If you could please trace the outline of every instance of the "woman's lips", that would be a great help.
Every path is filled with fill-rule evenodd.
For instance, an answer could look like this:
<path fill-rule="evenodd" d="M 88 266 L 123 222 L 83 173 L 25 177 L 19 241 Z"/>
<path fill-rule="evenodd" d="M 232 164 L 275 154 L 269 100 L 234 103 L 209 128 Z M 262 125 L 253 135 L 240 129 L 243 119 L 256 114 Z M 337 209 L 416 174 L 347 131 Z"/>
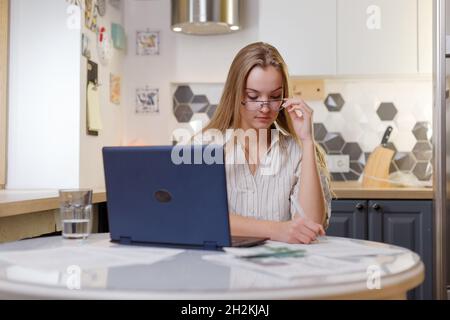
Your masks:
<path fill-rule="evenodd" d="M 257 120 L 267 122 L 265 121 L 270 121 L 270 117 L 255 117 Z"/>

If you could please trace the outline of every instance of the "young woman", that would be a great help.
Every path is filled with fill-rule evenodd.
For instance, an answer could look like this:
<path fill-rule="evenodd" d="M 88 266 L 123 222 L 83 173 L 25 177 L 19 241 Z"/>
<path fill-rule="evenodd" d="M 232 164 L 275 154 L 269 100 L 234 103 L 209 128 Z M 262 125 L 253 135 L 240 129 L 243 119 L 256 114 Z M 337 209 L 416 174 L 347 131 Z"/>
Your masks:
<path fill-rule="evenodd" d="M 319 236 L 324 235 L 330 215 L 331 194 L 329 184 L 329 177 L 323 151 L 314 141 L 313 128 L 313 110 L 300 98 L 290 98 L 287 68 L 279 52 L 271 45 L 264 43 L 255 43 L 247 46 L 239 52 L 232 63 L 219 105 L 210 123 L 203 129 L 203 133 L 215 128 L 224 134 L 231 129 L 245 134 L 244 138 L 240 137 L 226 140 L 225 159 L 231 231 L 232 235 L 241 236 L 267 237 L 273 240 L 291 243 L 311 243 Z M 243 163 L 234 161 L 240 157 L 245 159 Z M 250 151 L 256 146 L 257 152 Z M 269 147 L 264 149 L 265 142 Z"/>

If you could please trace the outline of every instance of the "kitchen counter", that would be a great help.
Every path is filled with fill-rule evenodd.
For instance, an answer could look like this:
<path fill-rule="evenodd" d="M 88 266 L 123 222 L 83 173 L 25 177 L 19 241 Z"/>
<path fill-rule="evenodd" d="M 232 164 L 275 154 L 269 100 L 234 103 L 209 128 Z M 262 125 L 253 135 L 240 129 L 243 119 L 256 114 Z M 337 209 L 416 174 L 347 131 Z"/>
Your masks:
<path fill-rule="evenodd" d="M 23 214 L 57 209 L 59 208 L 58 197 L 58 192 L 55 190 L 2 190 L 0 193 L 0 218 L 5 217 Z M 404 188 L 400 187 L 392 188 L 363 188 L 359 182 L 332 182 L 331 186 L 335 194 L 334 198 L 339 199 L 429 199 L 433 199 L 433 188 Z M 106 201 L 106 194 L 105 190 L 94 190 L 93 203 L 100 203 Z"/>
<path fill-rule="evenodd" d="M 363 187 L 360 182 L 354 181 L 356 182 L 332 182 L 332 188 L 335 194 L 334 198 L 341 199 L 381 199 L 394 200 L 411 199 L 422 200 L 433 199 L 433 188 L 416 187 L 418 188 L 405 187 L 379 188 L 367 187 Z"/>
<path fill-rule="evenodd" d="M 43 234 L 52 233 L 60 230 L 58 209 L 59 209 L 58 190 L 0 190 L 0 243 L 38 236 Z M 370 200 L 374 199 L 397 200 L 408 200 L 412 199 L 429 200 L 433 199 L 433 192 L 432 188 L 363 188 L 359 182 L 332 182 L 332 188 L 335 194 L 334 199 L 348 199 L 352 200 L 359 199 Z M 94 190 L 93 201 L 94 204 L 102 203 L 106 202 L 106 194 L 105 190 Z"/>
<path fill-rule="evenodd" d="M 36 212 L 40 212 L 57 209 L 59 208 L 58 191 L 56 190 L 0 190 L 0 218 Z M 104 190 L 94 190 L 93 197 L 93 204 L 104 202 L 106 201 L 106 194 Z"/>

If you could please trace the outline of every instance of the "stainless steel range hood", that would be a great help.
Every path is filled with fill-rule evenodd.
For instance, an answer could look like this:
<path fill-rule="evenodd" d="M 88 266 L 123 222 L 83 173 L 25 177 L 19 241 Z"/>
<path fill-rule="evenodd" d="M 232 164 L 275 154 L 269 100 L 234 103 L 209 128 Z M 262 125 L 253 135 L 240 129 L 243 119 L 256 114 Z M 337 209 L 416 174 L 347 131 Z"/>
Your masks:
<path fill-rule="evenodd" d="M 176 32 L 180 32 L 188 34 L 205 35 L 221 34 L 234 32 L 240 30 L 239 17 L 239 0 L 172 0 L 172 30 Z"/>

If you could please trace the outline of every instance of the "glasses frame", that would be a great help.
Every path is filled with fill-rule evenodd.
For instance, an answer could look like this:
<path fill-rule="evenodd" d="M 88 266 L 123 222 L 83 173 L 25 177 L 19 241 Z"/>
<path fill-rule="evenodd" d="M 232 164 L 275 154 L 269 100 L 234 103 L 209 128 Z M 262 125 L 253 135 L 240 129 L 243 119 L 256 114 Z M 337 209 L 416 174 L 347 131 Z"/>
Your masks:
<path fill-rule="evenodd" d="M 245 100 L 241 101 L 241 104 L 245 106 L 249 111 L 260 111 L 263 106 L 266 105 L 273 111 L 277 111 L 277 112 L 281 111 L 284 107 L 284 103 L 285 103 L 287 99 L 283 98 L 279 98 L 281 99 L 277 99 L 265 100 L 266 101 L 260 100 Z M 260 105 L 258 109 L 252 110 L 249 109 L 247 104 L 249 103 L 260 103 Z M 275 110 L 269 105 L 273 102 L 281 102 L 280 106 Z"/>

